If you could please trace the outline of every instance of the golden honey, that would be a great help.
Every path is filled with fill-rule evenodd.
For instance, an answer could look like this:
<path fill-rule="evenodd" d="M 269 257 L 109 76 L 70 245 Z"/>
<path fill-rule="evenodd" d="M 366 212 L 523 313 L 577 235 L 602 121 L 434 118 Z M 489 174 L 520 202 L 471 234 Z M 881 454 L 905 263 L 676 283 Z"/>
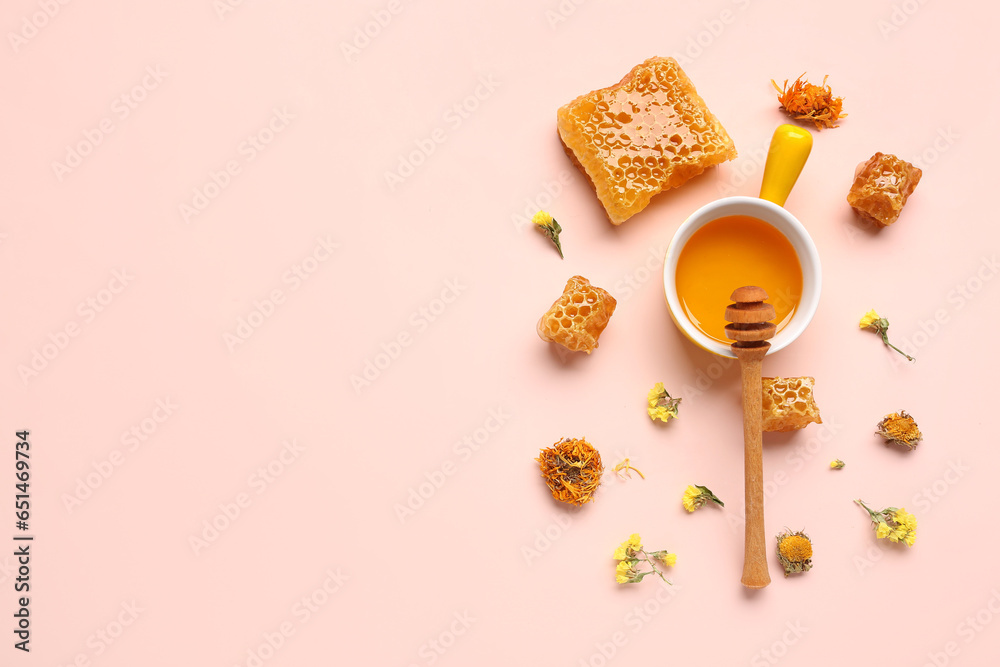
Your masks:
<path fill-rule="evenodd" d="M 789 323 L 801 299 L 803 281 L 801 265 L 791 242 L 772 225 L 753 217 L 740 215 L 723 217 L 706 223 L 690 237 L 679 254 L 675 277 L 677 293 L 682 309 L 691 322 L 704 334 L 723 344 L 731 344 L 725 333 L 724 314 L 734 288 L 752 285 L 763 287 L 776 311 L 775 323 L 778 333 Z"/>

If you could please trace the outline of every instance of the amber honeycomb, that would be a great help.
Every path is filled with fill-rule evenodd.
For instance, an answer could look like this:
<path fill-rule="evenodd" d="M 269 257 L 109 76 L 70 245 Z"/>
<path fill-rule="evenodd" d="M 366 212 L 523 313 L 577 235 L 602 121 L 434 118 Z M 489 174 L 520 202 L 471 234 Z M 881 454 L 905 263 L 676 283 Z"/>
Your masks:
<path fill-rule="evenodd" d="M 848 203 L 863 219 L 883 227 L 893 224 L 898 218 L 907 199 L 921 179 L 922 171 L 911 164 L 892 155 L 878 152 L 866 162 L 858 165 L 853 183 L 847 198 Z"/>
<path fill-rule="evenodd" d="M 558 110 L 557 127 L 567 153 L 589 178 L 612 223 L 619 224 L 646 207 L 653 196 L 662 191 L 679 186 L 709 167 L 735 158 L 737 153 L 732 140 L 720 122 L 709 110 L 690 80 L 674 59 L 654 57 L 637 66 L 617 84 L 579 97 Z"/>
<path fill-rule="evenodd" d="M 537 330 L 540 337 L 545 341 L 557 343 L 572 351 L 583 351 L 589 354 L 594 349 L 598 347 L 598 341 L 617 305 L 616 301 L 606 290 L 591 285 L 587 279 L 580 276 L 573 276 L 567 283 L 562 294 L 538 322 Z"/>
<path fill-rule="evenodd" d="M 766 377 L 762 379 L 763 397 L 762 395 L 763 431 L 770 432 L 784 432 L 803 428 L 811 423 L 822 423 L 819 410 L 814 397 L 814 385 L 815 381 L 813 377 L 774 378 Z"/>

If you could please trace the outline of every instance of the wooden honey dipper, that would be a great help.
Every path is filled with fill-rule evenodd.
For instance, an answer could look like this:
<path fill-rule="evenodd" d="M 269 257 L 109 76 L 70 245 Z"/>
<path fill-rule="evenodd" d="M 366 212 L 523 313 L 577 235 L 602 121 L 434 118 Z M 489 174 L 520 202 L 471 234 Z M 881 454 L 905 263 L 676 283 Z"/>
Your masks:
<path fill-rule="evenodd" d="M 742 584 L 748 588 L 757 589 L 768 585 L 770 581 L 766 557 L 763 504 L 762 431 L 762 361 L 770 347 L 768 340 L 776 333 L 776 326 L 771 322 L 776 316 L 773 305 L 764 303 L 769 296 L 761 287 L 745 286 L 735 290 L 731 296 L 732 304 L 727 307 L 724 317 L 729 324 L 725 327 L 727 337 L 735 341 L 731 347 L 741 366 L 745 455 L 745 554 Z"/>

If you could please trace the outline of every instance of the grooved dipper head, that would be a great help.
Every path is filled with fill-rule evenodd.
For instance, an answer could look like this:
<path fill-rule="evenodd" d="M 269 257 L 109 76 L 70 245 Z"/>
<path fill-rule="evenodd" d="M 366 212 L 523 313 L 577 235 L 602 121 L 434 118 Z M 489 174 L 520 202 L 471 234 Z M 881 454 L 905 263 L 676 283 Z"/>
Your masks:
<path fill-rule="evenodd" d="M 726 308 L 725 319 L 730 323 L 725 328 L 727 337 L 734 341 L 733 348 L 743 348 L 769 346 L 766 341 L 775 335 L 776 327 L 771 321 L 777 316 L 771 304 L 764 303 L 768 296 L 762 288 L 754 286 L 744 286 L 735 290 L 730 298 L 733 302 Z"/>

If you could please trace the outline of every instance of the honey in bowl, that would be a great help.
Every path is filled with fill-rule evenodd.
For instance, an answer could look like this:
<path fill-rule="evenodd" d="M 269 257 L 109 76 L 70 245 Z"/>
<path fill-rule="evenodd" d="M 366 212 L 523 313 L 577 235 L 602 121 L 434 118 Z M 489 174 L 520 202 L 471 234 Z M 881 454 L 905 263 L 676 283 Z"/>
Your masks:
<path fill-rule="evenodd" d="M 727 345 L 731 343 L 725 333 L 724 314 L 734 288 L 745 285 L 759 285 L 769 294 L 769 301 L 775 308 L 777 333 L 791 321 L 802 295 L 803 279 L 801 266 L 791 242 L 772 225 L 753 217 L 736 214 L 712 220 L 693 233 L 679 253 L 675 277 L 677 294 L 682 308 L 688 318 L 700 331 L 714 340 Z"/>

